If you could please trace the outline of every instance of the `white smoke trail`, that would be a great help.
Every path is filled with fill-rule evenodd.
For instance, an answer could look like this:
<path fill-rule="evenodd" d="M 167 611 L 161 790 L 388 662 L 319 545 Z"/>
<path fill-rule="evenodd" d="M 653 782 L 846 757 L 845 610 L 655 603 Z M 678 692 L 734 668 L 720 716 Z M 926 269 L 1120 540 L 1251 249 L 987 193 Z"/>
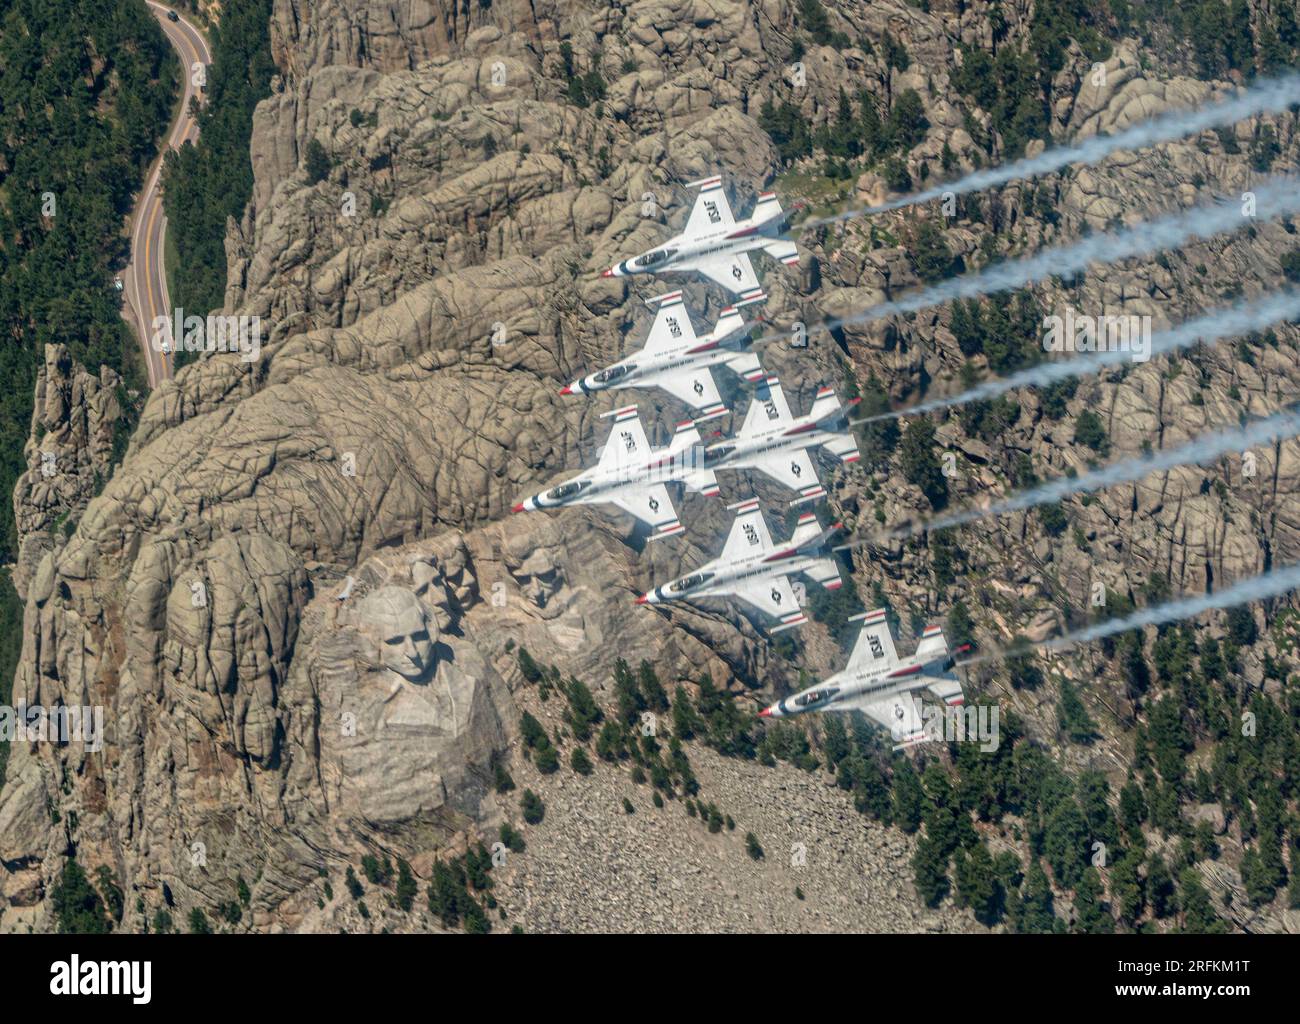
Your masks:
<path fill-rule="evenodd" d="M 1212 312 L 1155 335 L 1151 340 L 1150 356 L 1154 356 L 1188 348 L 1202 342 L 1213 342 L 1262 330 L 1278 322 L 1300 318 L 1300 292 L 1285 291 L 1260 299 L 1244 301 L 1230 308 Z M 927 400 L 900 410 L 879 414 L 853 421 L 855 425 L 906 416 L 913 416 L 997 397 L 1009 391 L 1023 387 L 1043 387 L 1071 377 L 1099 372 L 1104 367 L 1132 359 L 1134 353 L 1118 348 L 1090 353 L 1027 368 L 1005 377 L 980 383 L 954 395 Z"/>
<path fill-rule="evenodd" d="M 1239 582 L 1221 591 L 1173 601 L 1139 610 L 1127 616 L 1104 622 L 1061 636 L 1042 645 L 1045 650 L 1058 651 L 1080 644 L 1125 632 L 1131 629 L 1185 619 L 1207 611 L 1227 608 L 1280 595 L 1300 587 L 1300 566 L 1287 566 Z"/>
<path fill-rule="evenodd" d="M 907 314 L 958 299 L 975 298 L 994 293 L 1014 290 L 1034 281 L 1053 276 L 1071 277 L 1094 263 L 1109 264 L 1133 256 L 1179 247 L 1191 239 L 1207 237 L 1236 229 L 1257 216 L 1274 218 L 1300 212 L 1300 183 L 1290 177 L 1275 177 L 1253 190 L 1252 214 L 1246 213 L 1245 203 L 1217 202 L 1135 225 L 1122 231 L 1092 236 L 1065 246 L 1048 249 L 1021 260 L 994 265 L 978 273 L 956 277 L 897 300 L 883 302 L 856 314 L 827 320 L 806 328 L 806 337 L 845 326 L 872 322 L 892 315 Z"/>
<path fill-rule="evenodd" d="M 931 531 L 964 525 L 980 519 L 1026 509 L 1056 501 L 1077 493 L 1086 493 L 1117 484 L 1137 480 L 1149 474 L 1185 465 L 1199 464 L 1261 444 L 1271 443 L 1300 433 L 1300 408 L 1294 408 L 1257 421 L 1245 425 L 1198 437 L 1179 446 L 1126 460 L 1074 477 L 1062 477 L 1003 499 L 983 508 L 964 510 L 900 528 L 887 535 L 888 539 L 898 539 L 923 531 Z"/>
<path fill-rule="evenodd" d="M 807 221 L 799 225 L 799 229 L 811 228 L 863 216 L 880 214 L 952 195 L 960 196 L 1013 181 L 1052 173 L 1074 164 L 1094 164 L 1117 151 L 1143 148 L 1186 137 L 1211 128 L 1221 127 L 1260 114 L 1281 112 L 1300 101 L 1300 76 L 1288 76 L 1258 84 L 1235 97 L 1197 109 L 1170 112 L 1130 127 L 1116 135 L 1092 137 L 1078 143 L 1048 150 L 1036 157 L 1019 160 L 1008 165 L 979 170 L 947 184 L 936 185 L 919 192 L 874 206 L 864 206 Z"/>

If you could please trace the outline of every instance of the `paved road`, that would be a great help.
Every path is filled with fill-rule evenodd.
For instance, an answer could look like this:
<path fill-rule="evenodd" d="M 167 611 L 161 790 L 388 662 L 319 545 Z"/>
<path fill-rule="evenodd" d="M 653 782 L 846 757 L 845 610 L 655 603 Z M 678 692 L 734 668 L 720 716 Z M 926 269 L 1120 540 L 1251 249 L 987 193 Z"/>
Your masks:
<path fill-rule="evenodd" d="M 146 364 L 150 388 L 173 375 L 170 355 L 156 350 L 152 344 L 154 317 L 165 315 L 170 319 L 172 314 L 165 273 L 164 249 L 167 221 L 163 209 L 160 179 L 164 150 L 151 167 L 131 221 L 131 259 L 121 278 L 128 309 L 123 312 L 135 328 Z M 210 65 L 212 57 L 202 33 L 183 17 L 173 23 L 167 16 L 170 9 L 152 0 L 146 0 L 177 53 L 181 64 L 185 88 L 180 109 L 166 142 L 166 148 L 177 149 L 187 141 L 198 138 L 198 125 L 190 115 L 190 99 L 198 93 L 193 80 L 194 64 Z"/>

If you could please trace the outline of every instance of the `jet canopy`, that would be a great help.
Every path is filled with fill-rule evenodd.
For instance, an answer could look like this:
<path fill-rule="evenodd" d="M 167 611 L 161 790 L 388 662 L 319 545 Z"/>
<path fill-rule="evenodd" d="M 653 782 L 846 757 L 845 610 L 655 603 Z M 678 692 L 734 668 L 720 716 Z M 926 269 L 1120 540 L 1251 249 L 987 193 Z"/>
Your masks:
<path fill-rule="evenodd" d="M 666 249 L 656 250 L 637 257 L 632 261 L 633 265 L 639 269 L 646 269 L 660 264 L 670 259 L 676 252 L 676 250 L 664 248 Z"/>
<path fill-rule="evenodd" d="M 716 446 L 706 448 L 704 455 L 704 463 L 706 467 L 712 466 L 721 462 L 737 449 L 734 444 L 723 444 Z"/>
<path fill-rule="evenodd" d="M 609 383 L 617 380 L 625 376 L 635 368 L 635 364 L 619 364 L 599 371 L 593 375 L 593 380 L 598 383 L 603 384 Z"/>
<path fill-rule="evenodd" d="M 838 688 L 830 687 L 806 692 L 793 699 L 792 703 L 799 707 L 807 707 L 827 701 L 839 692 Z"/>
<path fill-rule="evenodd" d="M 667 585 L 666 590 L 671 593 L 680 594 L 699 586 L 711 579 L 713 574 L 700 572 L 689 575 Z"/>
<path fill-rule="evenodd" d="M 579 493 L 586 485 L 586 481 L 572 481 L 559 485 L 545 493 L 545 499 L 553 501 L 558 501 L 563 500 Z"/>

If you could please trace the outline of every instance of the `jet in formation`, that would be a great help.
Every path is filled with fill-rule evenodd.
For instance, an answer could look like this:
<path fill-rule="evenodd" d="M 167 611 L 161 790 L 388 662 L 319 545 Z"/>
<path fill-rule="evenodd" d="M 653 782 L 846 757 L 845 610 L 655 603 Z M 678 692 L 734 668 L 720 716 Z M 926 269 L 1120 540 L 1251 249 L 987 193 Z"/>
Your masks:
<path fill-rule="evenodd" d="M 661 388 L 698 412 L 697 422 L 723 415 L 728 411 L 722 402 L 710 367 L 724 365 L 750 383 L 763 380 L 764 371 L 750 345 L 750 334 L 759 321 L 746 321 L 739 310 L 767 298 L 761 291 L 723 309 L 712 331 L 702 338 L 697 336 L 683 301 L 683 292 L 677 291 L 647 301 L 658 309 L 642 349 L 561 389 L 561 394 L 591 394 L 605 389 Z"/>
<path fill-rule="evenodd" d="M 790 503 L 794 505 L 818 499 L 826 494 L 810 457 L 810 450 L 821 445 L 845 464 L 861 458 L 857 443 L 848 425 L 847 413 L 859 400 L 842 405 L 832 388 L 824 387 L 818 390 L 809 413 L 802 417 L 793 417 L 777 377 L 768 377 L 756 391 L 737 436 L 705 446 L 701 470 L 686 477 L 687 486 L 707 494 L 716 493 L 715 472 L 720 469 L 753 469 L 765 474 L 800 494 Z"/>
<path fill-rule="evenodd" d="M 693 603 L 708 597 L 736 597 L 780 622 L 769 631 L 775 633 L 798 626 L 807 621 L 793 590 L 791 578 L 802 573 L 829 590 L 842 586 L 837 564 L 827 542 L 840 527 L 838 523 L 824 531 L 813 513 L 801 515 L 788 543 L 775 545 L 756 498 L 731 506 L 737 513 L 721 555 L 692 572 L 653 589 L 637 599 L 639 604 L 662 604 L 681 601 Z"/>
<path fill-rule="evenodd" d="M 814 711 L 839 712 L 859 711 L 891 733 L 899 748 L 926 741 L 927 737 L 917 698 L 923 690 L 950 707 L 963 704 L 963 687 L 953 672 L 956 656 L 970 650 L 966 644 L 950 654 L 946 638 L 938 624 L 927 627 L 913 656 L 903 659 L 898 658 L 884 607 L 853 617 L 863 623 L 846 667 L 825 681 L 779 701 L 760 712 L 760 717 L 781 718 Z"/>
<path fill-rule="evenodd" d="M 847 427 L 846 414 L 854 403 L 842 407 L 832 388 L 820 388 L 808 416 L 793 418 L 777 378 L 769 377 L 757 392 L 737 437 L 706 446 L 701 443 L 697 420 L 680 422 L 668 447 L 652 451 L 635 405 L 604 414 L 602 418 L 614 417 L 613 428 L 595 467 L 514 505 L 516 512 L 607 502 L 617 505 L 651 528 L 651 539 L 684 532 L 665 485 L 680 481 L 687 490 L 718 498 L 717 469 L 758 470 L 799 493 L 790 505 L 812 501 L 827 494 L 808 452 L 821 445 L 845 463 L 859 459 L 857 444 Z"/>
<path fill-rule="evenodd" d="M 795 243 L 783 237 L 789 219 L 800 207 L 785 212 L 774 192 L 761 193 L 750 218 L 736 222 L 723 189 L 721 175 L 690 183 L 687 187 L 699 189 L 694 206 L 683 232 L 660 246 L 617 264 L 604 272 L 603 277 L 619 277 L 643 273 L 698 272 L 735 294 L 748 297 L 759 290 L 759 283 L 747 253 L 760 249 L 785 264 L 796 264 L 799 258 Z"/>
<path fill-rule="evenodd" d="M 683 479 L 690 471 L 691 455 L 699 449 L 700 436 L 697 427 L 690 421 L 679 424 L 669 446 L 653 451 L 635 406 L 628 406 L 602 415 L 614 419 L 610 435 L 595 466 L 575 477 L 514 505 L 515 512 L 556 508 L 577 504 L 614 503 L 651 528 L 651 540 L 684 532 L 666 487 L 667 482 Z"/>

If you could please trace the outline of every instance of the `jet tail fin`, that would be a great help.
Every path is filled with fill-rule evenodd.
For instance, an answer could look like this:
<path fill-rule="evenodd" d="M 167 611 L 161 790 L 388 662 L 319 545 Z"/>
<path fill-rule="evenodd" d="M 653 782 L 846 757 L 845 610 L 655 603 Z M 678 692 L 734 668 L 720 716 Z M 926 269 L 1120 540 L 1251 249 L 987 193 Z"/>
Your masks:
<path fill-rule="evenodd" d="M 702 493 L 709 497 L 718 497 L 720 493 L 714 471 L 704 468 L 703 448 L 697 420 L 687 420 L 678 424 L 666 453 L 670 479 L 680 479 L 688 490 Z"/>
<path fill-rule="evenodd" d="M 925 663 L 947 657 L 948 652 L 948 645 L 942 629 L 939 625 L 932 624 L 926 627 L 915 653 L 917 660 Z"/>
<path fill-rule="evenodd" d="M 755 290 L 742 296 L 735 302 L 721 310 L 713 332 L 714 339 L 721 339 L 745 327 L 746 321 L 740 311 L 744 307 L 765 301 L 767 297 L 765 291 Z M 754 326 L 756 322 L 751 320 L 750 327 Z"/>
<path fill-rule="evenodd" d="M 701 437 L 696 420 L 686 420 L 678 423 L 669 446 L 669 451 L 674 454 L 685 452 L 701 443 Z"/>
<path fill-rule="evenodd" d="M 759 197 L 751 216 L 751 220 L 754 224 L 760 225 L 765 234 L 776 234 L 784 229 L 786 220 L 782 206 L 775 192 L 763 192 Z"/>
<path fill-rule="evenodd" d="M 800 516 L 797 522 L 791 538 L 791 544 L 799 551 L 809 551 L 825 546 L 826 542 L 840 529 L 842 524 L 836 523 L 825 529 L 821 527 L 814 513 L 809 512 Z M 838 569 L 833 573 L 838 578 Z"/>
<path fill-rule="evenodd" d="M 846 405 L 842 405 L 834 389 L 828 386 L 823 386 L 817 392 L 812 406 L 809 413 L 809 418 L 821 426 L 825 427 L 847 418 L 847 412 L 858 403 L 861 399 L 853 399 Z"/>

